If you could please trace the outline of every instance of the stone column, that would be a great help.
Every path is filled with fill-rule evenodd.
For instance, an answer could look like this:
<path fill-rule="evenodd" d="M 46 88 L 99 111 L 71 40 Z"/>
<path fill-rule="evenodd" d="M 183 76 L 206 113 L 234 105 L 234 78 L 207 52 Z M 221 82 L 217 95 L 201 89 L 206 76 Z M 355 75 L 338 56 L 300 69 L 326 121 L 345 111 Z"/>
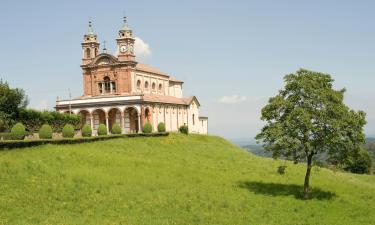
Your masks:
<path fill-rule="evenodd" d="M 125 132 L 125 114 L 122 110 L 121 113 L 121 119 L 120 117 L 121 121 L 121 128 L 123 135 Z"/>
<path fill-rule="evenodd" d="M 138 114 L 138 133 L 141 133 L 142 128 L 141 127 L 141 117 L 139 113 Z"/>
<path fill-rule="evenodd" d="M 109 117 L 107 113 L 106 112 L 105 118 L 106 116 L 106 124 L 107 132 L 109 135 Z"/>
<path fill-rule="evenodd" d="M 94 119 L 92 113 L 90 113 L 90 124 L 92 132 L 94 131 Z"/>

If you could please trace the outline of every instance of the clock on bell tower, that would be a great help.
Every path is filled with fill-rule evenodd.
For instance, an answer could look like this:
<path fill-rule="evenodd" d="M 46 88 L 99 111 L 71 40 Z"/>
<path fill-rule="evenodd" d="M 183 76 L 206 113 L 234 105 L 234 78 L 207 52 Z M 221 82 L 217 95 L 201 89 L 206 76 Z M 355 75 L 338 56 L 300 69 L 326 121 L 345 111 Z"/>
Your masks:
<path fill-rule="evenodd" d="M 118 56 L 118 60 L 124 62 L 128 61 L 132 61 L 135 62 L 134 46 L 135 40 L 133 37 L 133 33 L 131 29 L 128 26 L 126 17 L 124 17 L 124 23 L 123 27 L 119 30 L 119 34 L 117 40 L 118 49 L 119 51 Z"/>

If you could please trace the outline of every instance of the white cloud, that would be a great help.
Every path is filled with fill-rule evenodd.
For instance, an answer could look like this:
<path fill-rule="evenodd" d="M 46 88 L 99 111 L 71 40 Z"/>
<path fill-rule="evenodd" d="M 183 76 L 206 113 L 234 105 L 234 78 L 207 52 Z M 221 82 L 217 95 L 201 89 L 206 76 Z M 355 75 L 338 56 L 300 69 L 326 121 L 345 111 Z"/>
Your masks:
<path fill-rule="evenodd" d="M 135 37 L 135 44 L 134 48 L 136 56 L 141 57 L 146 57 L 151 56 L 151 50 L 149 45 L 140 38 L 139 37 Z"/>
<path fill-rule="evenodd" d="M 247 100 L 247 97 L 245 96 L 231 95 L 233 96 L 223 96 L 218 99 L 219 104 L 220 103 L 229 104 L 234 104 L 242 102 Z"/>

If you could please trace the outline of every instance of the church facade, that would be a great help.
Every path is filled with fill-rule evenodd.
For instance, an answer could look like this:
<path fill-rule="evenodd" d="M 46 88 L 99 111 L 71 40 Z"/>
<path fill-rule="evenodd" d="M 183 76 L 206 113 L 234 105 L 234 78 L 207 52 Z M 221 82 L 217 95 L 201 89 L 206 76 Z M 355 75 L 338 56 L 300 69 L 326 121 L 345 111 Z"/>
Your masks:
<path fill-rule="evenodd" d="M 196 96 L 183 97 L 183 82 L 150 66 L 139 63 L 135 58 L 134 48 L 135 38 L 124 17 L 124 25 L 119 31 L 117 40 L 118 55 L 110 55 L 104 47 L 103 52 L 99 53 L 100 44 L 90 22 L 88 32 L 84 36 L 82 44 L 83 55 L 81 67 L 83 72 L 83 95 L 78 98 L 66 100 L 57 100 L 55 109 L 60 112 L 69 112 L 81 115 L 82 124 L 90 124 L 94 134 L 101 123 L 106 125 L 109 133 L 114 124 L 118 124 L 122 127 L 123 133 L 140 133 L 145 123 L 152 123 L 153 131 L 157 131 L 157 127 L 160 122 L 164 122 L 167 131 L 178 131 L 179 126 L 188 125 L 190 133 L 208 134 L 208 118 L 200 116 L 199 110 L 200 104 Z"/>

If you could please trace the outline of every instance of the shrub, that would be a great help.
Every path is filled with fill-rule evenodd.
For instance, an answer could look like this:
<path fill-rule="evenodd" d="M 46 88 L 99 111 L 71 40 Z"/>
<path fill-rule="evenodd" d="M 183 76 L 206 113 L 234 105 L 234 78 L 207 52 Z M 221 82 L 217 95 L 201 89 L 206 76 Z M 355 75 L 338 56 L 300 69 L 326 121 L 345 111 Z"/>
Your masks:
<path fill-rule="evenodd" d="M 107 128 L 104 124 L 100 124 L 98 128 L 97 132 L 99 136 L 106 135 L 107 135 Z"/>
<path fill-rule="evenodd" d="M 33 132 L 38 131 L 42 124 L 50 124 L 55 132 L 61 132 L 65 124 L 71 124 L 75 129 L 79 129 L 81 121 L 80 116 L 72 114 L 56 112 L 54 111 L 43 111 L 43 112 L 31 109 L 22 109 L 19 114 L 19 120 L 25 125 L 26 129 Z"/>
<path fill-rule="evenodd" d="M 117 124 L 114 124 L 112 127 L 112 134 L 121 134 L 122 132 L 121 126 Z"/>
<path fill-rule="evenodd" d="M 143 133 L 152 133 L 152 125 L 148 122 L 146 123 L 145 124 L 143 128 Z"/>
<path fill-rule="evenodd" d="M 92 135 L 92 130 L 90 125 L 86 124 L 82 127 L 81 133 L 82 131 L 82 136 L 85 137 L 91 137 Z"/>
<path fill-rule="evenodd" d="M 158 132 L 166 132 L 166 130 L 165 123 L 161 122 L 159 123 L 157 129 L 158 127 Z"/>
<path fill-rule="evenodd" d="M 179 129 L 180 133 L 186 134 L 186 136 L 189 132 L 188 127 L 187 125 L 182 125 Z"/>
<path fill-rule="evenodd" d="M 44 124 L 39 130 L 39 138 L 42 139 L 52 139 L 52 129 L 50 125 L 46 124 Z"/>
<path fill-rule="evenodd" d="M 26 134 L 25 127 L 22 123 L 18 123 L 14 125 L 11 130 L 11 138 L 14 140 L 22 140 L 24 139 Z"/>
<path fill-rule="evenodd" d="M 62 136 L 65 138 L 73 138 L 74 136 L 74 128 L 71 124 L 67 124 L 63 127 L 62 132 Z"/>

